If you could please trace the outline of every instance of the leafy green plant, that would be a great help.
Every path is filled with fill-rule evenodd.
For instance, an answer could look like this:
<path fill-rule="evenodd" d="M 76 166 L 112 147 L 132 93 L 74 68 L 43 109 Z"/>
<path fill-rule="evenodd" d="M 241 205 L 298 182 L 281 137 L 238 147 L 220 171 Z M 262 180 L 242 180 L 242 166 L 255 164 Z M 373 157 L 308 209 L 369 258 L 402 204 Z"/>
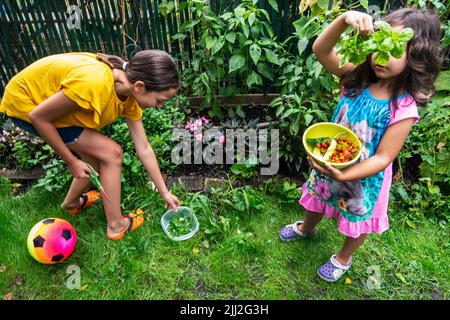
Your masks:
<path fill-rule="evenodd" d="M 429 178 L 420 178 L 418 183 L 413 184 L 409 186 L 402 183 L 401 182 L 393 184 L 390 195 L 391 195 L 390 201 L 393 204 L 390 208 L 391 214 L 412 228 L 416 228 L 417 223 L 422 220 L 424 216 L 430 219 L 437 219 L 446 221 L 450 221 L 450 195 L 444 194 L 439 186 L 432 184 Z"/>
<path fill-rule="evenodd" d="M 284 194 L 286 198 L 288 203 L 296 203 L 300 197 L 301 195 L 301 187 L 299 186 L 294 182 L 290 183 L 289 181 L 285 181 L 283 184 L 283 194 Z"/>
<path fill-rule="evenodd" d="M 11 181 L 8 179 L 4 177 L 0 177 L 0 195 L 6 195 L 10 193 L 11 191 Z"/>
<path fill-rule="evenodd" d="M 450 138 L 450 99 L 448 95 L 449 85 L 448 71 L 442 71 L 435 83 L 437 92 L 425 108 L 419 108 L 420 118 L 418 124 L 414 126 L 403 149 L 398 156 L 398 161 L 400 169 L 400 177 L 403 177 L 403 172 L 407 169 L 411 170 L 411 159 L 420 159 L 421 163 L 417 165 L 415 181 L 406 183 L 403 179 L 393 185 L 392 194 L 396 204 L 395 210 L 400 212 L 404 222 L 411 227 L 415 227 L 420 218 L 424 216 L 448 221 L 450 217 L 450 190 L 449 186 L 450 178 L 450 152 L 449 148 Z"/>
<path fill-rule="evenodd" d="M 237 211 L 239 213 L 245 213 L 249 214 L 260 211 L 262 208 L 261 204 L 262 200 L 260 197 L 261 195 L 255 191 L 256 190 L 249 186 L 245 186 L 243 187 L 235 188 L 228 192 L 224 198 L 223 196 L 222 202 L 228 205 L 230 209 Z"/>
<path fill-rule="evenodd" d="M 231 12 L 227 12 L 219 16 L 214 15 L 208 8 L 206 1 L 197 1 L 189 0 L 180 5 L 177 14 L 186 8 L 191 12 L 193 19 L 184 23 L 180 29 L 180 33 L 173 35 L 172 39 L 177 40 L 189 39 L 195 46 L 194 56 L 189 65 L 183 72 L 184 83 L 189 84 L 188 89 L 191 95 L 205 96 L 203 108 L 209 108 L 209 116 L 223 119 L 223 113 L 214 95 L 222 95 L 229 96 L 248 90 L 254 90 L 260 92 L 274 80 L 274 66 L 281 66 L 284 61 L 281 55 L 282 51 L 274 36 L 267 11 L 257 6 L 258 0 L 245 0 Z M 270 2 L 275 7 L 275 1 Z"/>
<path fill-rule="evenodd" d="M 195 193 L 189 201 L 189 208 L 195 212 L 196 212 L 201 225 L 203 226 L 202 229 L 209 239 L 218 240 L 230 231 L 231 225 L 235 223 L 237 219 L 231 219 L 225 216 L 225 212 L 222 212 L 223 208 L 219 199 L 220 195 L 216 190 L 213 190 L 210 198 L 204 194 L 200 193 Z"/>
<path fill-rule="evenodd" d="M 311 39 L 319 34 L 328 24 L 330 19 L 339 14 L 340 8 L 338 4 L 334 4 L 330 12 L 319 3 L 310 2 L 304 6 L 310 5 L 315 8 L 310 17 L 302 16 L 294 23 L 295 33 L 282 44 L 284 63 L 279 69 L 279 75 L 276 79 L 274 86 L 280 90 L 280 96 L 272 101 L 269 107 L 275 109 L 275 114 L 271 121 L 274 127 L 280 129 L 280 156 L 291 172 L 299 172 L 305 155 L 301 145 L 301 133 L 311 124 L 321 121 L 327 121 L 330 117 L 333 109 L 338 100 L 338 83 L 331 73 L 325 71 L 320 63 L 313 54 L 308 53 L 307 47 L 311 44 Z"/>
<path fill-rule="evenodd" d="M 290 170 L 295 171 L 300 171 L 303 159 L 306 155 L 304 150 L 301 146 L 301 133 L 310 125 L 316 122 L 327 121 L 331 116 L 331 112 L 334 106 L 335 100 L 329 100 L 321 105 L 314 99 L 303 92 L 302 94 L 290 94 L 279 97 L 273 100 L 269 107 L 276 109 L 275 118 L 278 120 L 274 126 L 280 129 L 280 156 L 286 163 Z"/>
<path fill-rule="evenodd" d="M 247 158 L 244 163 L 235 163 L 231 166 L 230 171 L 234 174 L 234 178 L 241 178 L 246 179 L 251 178 L 256 176 L 256 170 L 258 163 L 257 159 L 251 158 Z"/>
<path fill-rule="evenodd" d="M 37 184 L 34 185 L 35 188 L 43 187 L 50 192 L 57 191 L 64 189 L 68 186 L 72 178 L 71 174 L 67 170 L 66 165 L 64 161 L 58 158 L 54 158 L 44 165 L 43 164 L 43 168 L 46 172 L 46 175 L 42 178 L 38 180 Z"/>
<path fill-rule="evenodd" d="M 450 97 L 444 92 L 435 95 L 425 108 L 419 108 L 421 118 L 418 125 L 414 126 L 400 155 L 403 165 L 406 165 L 408 160 L 415 155 L 420 157 L 423 162 L 419 165 L 420 175 L 423 178 L 430 178 L 433 185 L 437 183 L 448 184 L 450 181 L 450 152 L 449 148 L 450 142 L 449 135 L 450 137 Z"/>
<path fill-rule="evenodd" d="M 190 9 L 193 19 L 182 26 L 181 32 L 172 38 L 182 40 L 189 39 L 195 46 L 194 56 L 183 75 L 183 80 L 189 88 L 189 95 L 204 95 L 205 99 L 202 107 L 211 117 L 223 119 L 225 115 L 215 99 L 216 94 L 228 96 L 240 93 L 261 92 L 260 88 L 267 92 L 273 91 L 281 93 L 280 98 L 272 102 L 271 107 L 277 108 L 277 114 L 273 117 L 267 113 L 265 120 L 282 129 L 281 155 L 286 161 L 290 170 L 298 171 L 301 165 L 302 149 L 296 147 L 299 132 L 315 119 L 326 120 L 336 100 L 334 91 L 338 86 L 337 82 L 330 73 L 324 71 L 321 65 L 312 54 L 305 54 L 311 39 L 318 34 L 328 23 L 325 11 L 312 18 L 304 16 L 294 23 L 296 32 L 282 43 L 274 38 L 267 12 L 257 7 L 257 1 L 245 1 L 231 12 L 226 12 L 220 16 L 215 16 L 200 2 L 187 1 L 184 7 Z M 233 121 L 237 118 L 245 119 L 246 115 L 241 106 L 227 109 L 229 121 Z M 244 166 L 236 165 L 233 170 L 243 172 Z M 338 13 L 339 6 L 333 6 L 333 16 Z"/>
<path fill-rule="evenodd" d="M 30 169 L 39 166 L 43 166 L 46 162 L 55 157 L 54 151 L 41 138 L 34 136 L 18 127 L 14 126 L 11 121 L 5 121 L 0 132 L 0 162 L 3 166 L 21 169 Z"/>
<path fill-rule="evenodd" d="M 263 190 L 265 194 L 272 195 L 276 196 L 280 201 L 290 204 L 297 204 L 302 192 L 301 191 L 301 186 L 298 186 L 295 182 L 291 182 L 286 179 L 281 185 L 278 179 L 269 179 L 265 181 Z"/>
<path fill-rule="evenodd" d="M 403 55 L 407 42 L 412 39 L 414 33 L 411 28 L 405 28 L 399 32 L 395 31 L 389 24 L 383 21 L 377 21 L 373 24 L 380 29 L 366 37 L 361 37 L 357 31 L 353 37 L 344 34 L 342 37 L 341 45 L 337 52 L 339 54 L 344 54 L 338 65 L 342 67 L 345 63 L 349 62 L 355 65 L 359 65 L 366 61 L 367 56 L 370 54 L 375 53 L 375 62 L 380 65 L 385 66 L 387 65 L 390 55 L 398 59 Z"/>
<path fill-rule="evenodd" d="M 189 197 L 185 202 L 188 203 L 191 210 L 195 211 L 199 220 L 205 235 L 212 240 L 218 240 L 227 234 L 238 224 L 239 218 L 238 214 L 240 215 L 244 213 L 251 214 L 262 210 L 264 200 L 261 193 L 249 186 L 234 188 L 231 185 L 226 188 L 212 188 L 208 195 L 200 192 L 196 193 Z"/>

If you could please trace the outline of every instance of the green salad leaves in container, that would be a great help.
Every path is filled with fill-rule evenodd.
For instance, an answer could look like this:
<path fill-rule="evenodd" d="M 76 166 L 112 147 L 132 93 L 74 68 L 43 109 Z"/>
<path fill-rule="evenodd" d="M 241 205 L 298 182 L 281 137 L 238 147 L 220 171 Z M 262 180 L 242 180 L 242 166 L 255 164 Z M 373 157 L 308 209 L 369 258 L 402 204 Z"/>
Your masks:
<path fill-rule="evenodd" d="M 197 218 L 190 208 L 182 206 L 183 207 L 179 207 L 177 211 L 170 210 L 165 213 L 161 218 L 161 225 L 165 234 L 171 239 L 175 241 L 181 241 L 186 240 L 192 237 L 199 229 L 199 224 Z"/>

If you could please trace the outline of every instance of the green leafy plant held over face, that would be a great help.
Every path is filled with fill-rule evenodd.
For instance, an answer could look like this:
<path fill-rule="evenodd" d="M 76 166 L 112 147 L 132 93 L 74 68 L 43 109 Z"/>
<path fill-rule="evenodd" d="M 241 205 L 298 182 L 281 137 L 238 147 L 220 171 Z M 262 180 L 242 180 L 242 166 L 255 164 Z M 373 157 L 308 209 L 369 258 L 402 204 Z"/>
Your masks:
<path fill-rule="evenodd" d="M 405 50 L 407 42 L 413 38 L 414 33 L 411 28 L 406 28 L 399 32 L 395 31 L 389 24 L 383 21 L 378 21 L 374 23 L 378 30 L 367 37 L 361 37 L 358 32 L 352 37 L 348 35 L 343 35 L 341 46 L 337 51 L 338 54 L 344 54 L 338 66 L 342 67 L 345 63 L 349 62 L 355 65 L 359 65 L 366 61 L 366 58 L 369 54 L 376 53 L 375 62 L 382 66 L 387 66 L 390 55 L 398 59 L 402 56 Z"/>

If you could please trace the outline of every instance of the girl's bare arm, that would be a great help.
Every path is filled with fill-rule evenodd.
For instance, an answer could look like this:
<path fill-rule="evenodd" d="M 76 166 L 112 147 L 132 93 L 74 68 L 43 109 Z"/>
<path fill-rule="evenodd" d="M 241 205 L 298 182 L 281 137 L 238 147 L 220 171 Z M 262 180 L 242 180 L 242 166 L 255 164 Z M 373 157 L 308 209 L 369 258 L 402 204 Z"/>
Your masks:
<path fill-rule="evenodd" d="M 127 120 L 126 122 L 133 140 L 136 152 L 141 162 L 145 168 L 160 194 L 162 198 L 166 201 L 168 208 L 175 210 L 180 205 L 180 201 L 168 190 L 161 173 L 156 156 L 150 144 L 149 143 L 141 120 L 135 121 Z"/>
<path fill-rule="evenodd" d="M 59 91 L 41 103 L 33 110 L 29 113 L 29 117 L 33 125 L 43 138 L 67 164 L 69 170 L 74 177 L 79 178 L 89 178 L 90 170 L 82 161 L 76 158 L 64 143 L 57 131 L 57 130 L 53 122 L 64 115 L 74 111 L 77 107 L 77 104 L 66 96 L 63 92 Z"/>
<path fill-rule="evenodd" d="M 388 127 L 380 142 L 375 154 L 371 157 L 348 168 L 341 170 L 335 169 L 328 164 L 324 166 L 321 166 L 309 158 L 308 161 L 313 168 L 326 175 L 338 181 L 350 181 L 365 178 L 373 175 L 385 169 L 396 158 L 403 146 L 414 124 L 414 119 L 405 119 Z"/>
<path fill-rule="evenodd" d="M 334 20 L 319 36 L 315 41 L 312 48 L 318 60 L 328 71 L 339 77 L 356 67 L 352 63 L 347 63 L 339 69 L 339 62 L 342 56 L 337 54 L 335 46 L 339 40 L 340 36 L 344 33 L 348 26 L 352 26 L 356 29 L 359 29 L 360 34 L 365 35 L 373 31 L 372 18 L 370 15 L 355 11 L 347 11 Z"/>

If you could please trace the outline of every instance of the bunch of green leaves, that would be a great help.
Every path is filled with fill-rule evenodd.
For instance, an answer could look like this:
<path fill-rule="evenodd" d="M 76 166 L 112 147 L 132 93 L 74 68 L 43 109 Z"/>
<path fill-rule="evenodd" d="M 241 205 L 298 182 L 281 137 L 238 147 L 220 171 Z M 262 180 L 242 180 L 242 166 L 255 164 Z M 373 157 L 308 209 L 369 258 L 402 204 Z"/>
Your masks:
<path fill-rule="evenodd" d="M 176 237 L 181 236 L 188 234 L 192 230 L 193 226 L 194 220 L 192 215 L 177 215 L 169 219 L 168 226 L 167 230 L 168 230 L 171 235 Z"/>
<path fill-rule="evenodd" d="M 407 44 L 413 37 L 414 33 L 411 28 L 406 28 L 399 32 L 395 31 L 389 24 L 383 21 L 377 21 L 373 24 L 379 29 L 375 32 L 366 37 L 362 37 L 357 30 L 353 37 L 349 35 L 343 35 L 340 48 L 337 51 L 338 54 L 344 54 L 338 65 L 342 67 L 345 63 L 349 62 L 355 65 L 359 65 L 366 61 L 366 59 L 369 54 L 376 53 L 375 62 L 380 65 L 386 66 L 391 55 L 396 58 L 400 58 L 403 54 Z"/>
<path fill-rule="evenodd" d="M 299 186 L 294 182 L 284 181 L 282 190 L 285 198 L 288 203 L 297 203 L 301 195 L 301 186 Z"/>

